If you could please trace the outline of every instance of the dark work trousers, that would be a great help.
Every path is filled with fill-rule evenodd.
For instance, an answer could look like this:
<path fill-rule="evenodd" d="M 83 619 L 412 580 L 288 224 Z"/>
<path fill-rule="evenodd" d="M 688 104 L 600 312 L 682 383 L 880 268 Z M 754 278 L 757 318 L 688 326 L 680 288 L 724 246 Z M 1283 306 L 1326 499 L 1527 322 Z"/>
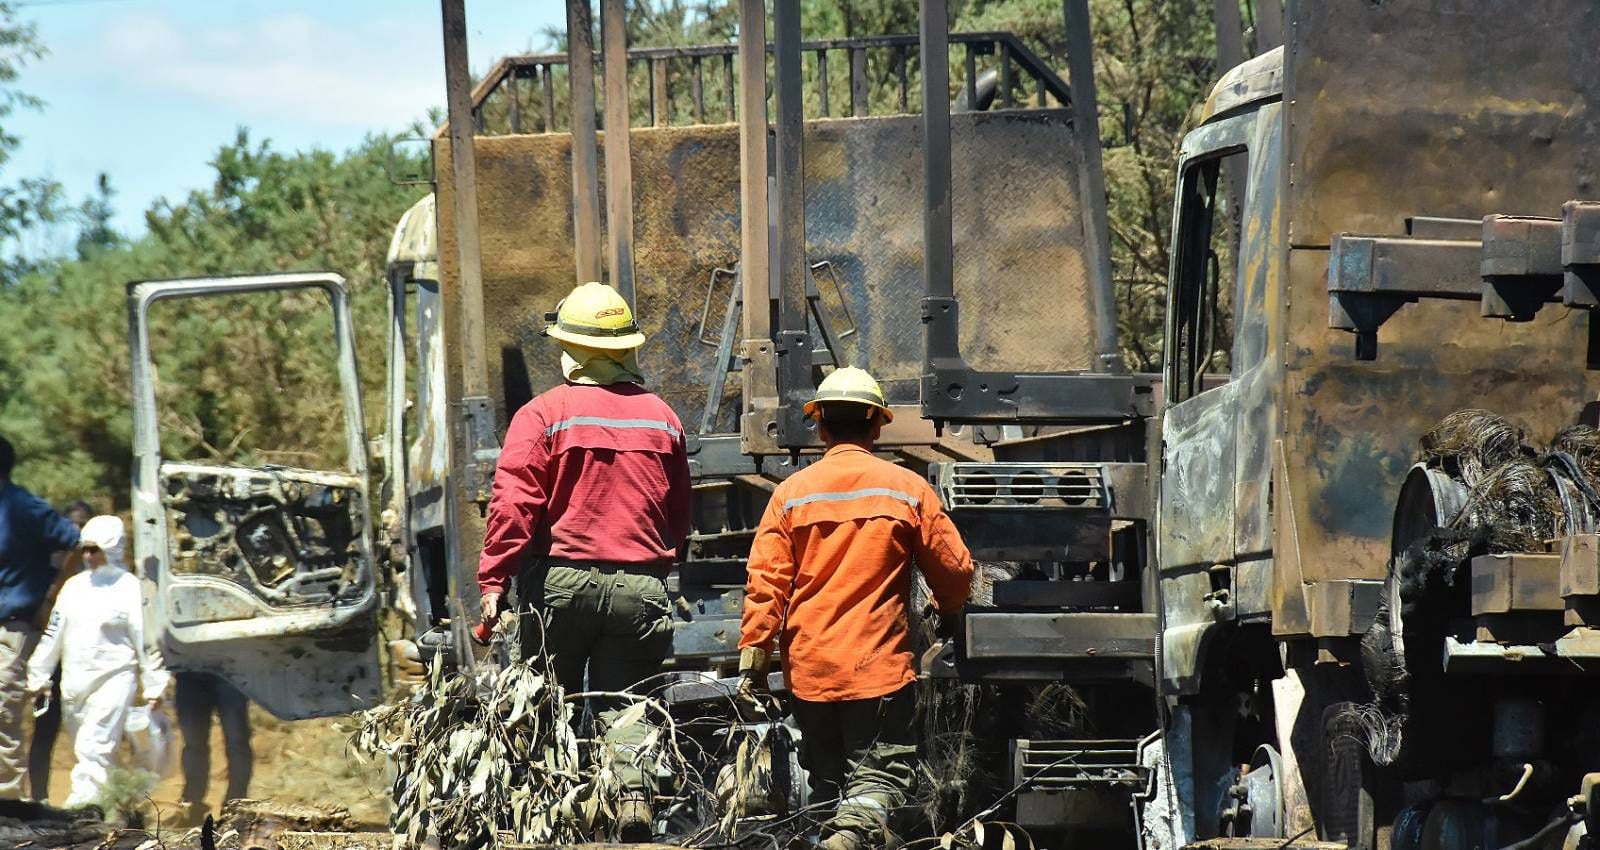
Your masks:
<path fill-rule="evenodd" d="M 253 768 L 253 757 L 247 698 L 228 682 L 212 674 L 180 671 L 175 673 L 175 707 L 178 725 L 183 738 L 182 765 L 184 776 L 182 800 L 187 803 L 203 803 L 209 788 L 211 763 L 210 734 L 213 712 L 220 718 L 228 767 L 228 780 L 225 800 L 246 798 Z"/>
<path fill-rule="evenodd" d="M 52 677 L 50 703 L 47 712 L 35 718 L 29 756 L 28 770 L 32 799 L 38 801 L 47 801 L 53 749 L 61 727 L 62 719 L 61 708 L 62 700 L 60 688 L 62 670 L 58 667 Z"/>
<path fill-rule="evenodd" d="M 665 586 L 660 570 L 598 563 L 582 565 L 550 565 L 546 571 L 536 566 L 523 572 L 517 584 L 519 604 L 538 607 L 545 619 L 543 648 L 548 651 L 558 681 L 567 694 L 591 691 L 620 692 L 660 673 L 671 651 L 673 629 Z M 650 786 L 649 765 L 638 764 L 630 757 L 649 735 L 650 718 L 614 731 L 610 723 L 629 702 L 617 699 L 599 699 L 592 705 L 603 741 L 613 754 L 611 761 L 625 791 L 646 796 Z M 527 621 L 519 638 L 524 658 L 534 658 L 540 651 L 538 626 Z M 653 681 L 638 692 L 644 695 L 662 683 Z"/>
<path fill-rule="evenodd" d="M 881 846 L 892 816 L 906 804 L 915 780 L 916 734 L 916 700 L 914 683 L 879 698 L 831 702 L 793 701 L 793 714 L 801 733 L 801 763 L 808 773 L 812 804 L 839 800 L 837 810 L 822 828 L 822 838 L 839 831 L 852 831 L 868 846 Z"/>

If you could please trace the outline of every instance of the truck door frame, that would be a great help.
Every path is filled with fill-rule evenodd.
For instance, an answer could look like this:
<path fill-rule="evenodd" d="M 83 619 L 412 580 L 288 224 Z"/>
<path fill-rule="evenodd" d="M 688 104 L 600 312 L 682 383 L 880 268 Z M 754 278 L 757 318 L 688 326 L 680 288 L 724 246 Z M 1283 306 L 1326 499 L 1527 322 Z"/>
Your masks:
<path fill-rule="evenodd" d="M 1257 121 L 1255 110 L 1195 129 L 1185 138 L 1177 170 L 1178 180 L 1174 199 L 1163 372 L 1165 392 L 1157 540 L 1164 632 L 1169 643 L 1161 673 L 1170 687 L 1184 693 L 1197 687 L 1202 636 L 1217 620 L 1216 572 L 1234 563 L 1236 449 L 1239 385 L 1234 375 L 1224 384 L 1207 389 L 1191 374 L 1180 381 L 1179 369 L 1188 362 L 1175 354 L 1184 318 L 1198 314 L 1183 308 L 1182 299 L 1202 296 L 1204 291 L 1183 283 L 1192 270 L 1196 250 L 1210 250 L 1210 218 L 1222 196 L 1215 179 L 1224 158 L 1244 151 L 1247 163 Z M 1210 169 L 1211 206 L 1195 206 L 1193 196 L 1194 181 Z M 1185 224 L 1198 216 L 1206 216 L 1205 244 L 1185 245 L 1197 237 Z M 1239 257 L 1235 251 L 1234 304 L 1239 303 Z"/>
<path fill-rule="evenodd" d="M 380 675 L 373 618 L 379 599 L 366 440 L 347 283 L 332 271 L 133 282 L 128 285 L 130 364 L 134 424 L 132 502 L 134 548 L 144 575 L 155 580 L 159 592 L 146 611 L 162 634 L 171 666 L 221 674 L 274 714 L 287 719 L 348 712 L 375 698 Z M 333 335 L 346 440 L 345 469 L 336 475 L 352 481 L 361 503 L 351 512 L 360 562 L 360 595 L 328 604 L 304 604 L 274 610 L 259 601 L 260 612 L 248 617 L 218 615 L 214 620 L 174 624 L 170 589 L 230 582 L 214 576 L 175 576 L 171 571 L 172 539 L 161 487 L 161 469 L 167 462 L 162 451 L 149 320 L 150 307 L 161 301 L 210 296 L 273 292 L 313 288 L 325 293 L 333 319 Z M 328 636 L 354 634 L 365 641 L 328 641 Z M 318 653 L 327 653 L 327 666 L 319 663 Z M 249 475 L 250 467 L 239 467 L 240 475 Z M 224 464 L 205 464 L 226 471 Z"/>

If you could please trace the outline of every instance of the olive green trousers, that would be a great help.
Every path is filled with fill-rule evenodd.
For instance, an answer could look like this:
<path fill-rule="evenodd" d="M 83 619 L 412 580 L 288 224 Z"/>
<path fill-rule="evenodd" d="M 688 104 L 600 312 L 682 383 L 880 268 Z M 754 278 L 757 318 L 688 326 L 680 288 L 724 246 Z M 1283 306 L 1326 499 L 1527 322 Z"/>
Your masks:
<path fill-rule="evenodd" d="M 548 653 L 558 681 L 566 693 L 624 691 L 661 673 L 672 647 L 672 620 L 663 577 L 619 565 L 597 563 L 580 566 L 554 565 L 526 570 L 518 582 L 519 599 L 539 609 L 546 620 L 542 634 L 536 626 L 521 630 L 522 657 L 533 658 L 542 651 Z M 590 703 L 608 759 L 626 792 L 648 795 L 653 765 L 642 763 L 638 750 L 651 730 L 651 717 L 614 729 L 616 718 L 632 701 L 618 697 L 595 697 Z M 647 683 L 634 692 L 645 694 L 661 683 Z"/>
<path fill-rule="evenodd" d="M 893 818 L 906 804 L 915 783 L 916 735 L 916 700 L 914 682 L 886 696 L 869 699 L 832 702 L 793 701 L 793 714 L 801 733 L 801 763 L 808 772 L 812 804 L 838 799 L 837 809 L 822 828 L 822 838 L 839 831 L 853 832 L 868 847 L 884 846 Z"/>

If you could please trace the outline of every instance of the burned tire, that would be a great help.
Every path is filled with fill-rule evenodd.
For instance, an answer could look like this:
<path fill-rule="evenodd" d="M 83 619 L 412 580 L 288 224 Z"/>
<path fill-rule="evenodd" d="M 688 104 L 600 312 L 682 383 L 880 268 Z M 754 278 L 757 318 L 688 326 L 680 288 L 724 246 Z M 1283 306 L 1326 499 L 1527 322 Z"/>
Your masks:
<path fill-rule="evenodd" d="M 1475 679 L 1445 675 L 1440 661 L 1451 622 L 1467 615 L 1469 608 L 1467 564 L 1472 556 L 1487 550 L 1487 535 L 1482 529 L 1462 530 L 1436 528 L 1418 532 L 1391 561 L 1374 622 L 1361 640 L 1360 656 L 1362 672 L 1371 700 L 1351 709 L 1374 764 L 1402 779 L 1426 778 L 1469 763 L 1475 755 L 1459 744 L 1473 735 L 1485 721 Z"/>
<path fill-rule="evenodd" d="M 1331 704 L 1323 711 L 1322 734 L 1319 833 L 1321 840 L 1346 843 L 1351 850 L 1373 850 L 1376 836 L 1375 771 L 1366 750 L 1364 729 L 1358 719 L 1357 703 L 1345 701 Z"/>
<path fill-rule="evenodd" d="M 1485 850 L 1484 813 L 1482 807 L 1472 802 L 1457 800 L 1442 800 L 1433 806 L 1426 819 L 1422 833 L 1421 850 Z"/>

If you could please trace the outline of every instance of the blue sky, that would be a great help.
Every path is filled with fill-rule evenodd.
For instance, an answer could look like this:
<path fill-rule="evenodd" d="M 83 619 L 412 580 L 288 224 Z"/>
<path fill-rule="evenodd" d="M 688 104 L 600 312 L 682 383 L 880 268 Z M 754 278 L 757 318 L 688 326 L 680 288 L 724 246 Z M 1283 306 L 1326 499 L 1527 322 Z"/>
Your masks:
<path fill-rule="evenodd" d="M 402 129 L 444 100 L 439 0 L 273 0 L 18 0 L 20 18 L 34 21 L 50 55 L 24 69 L 19 87 L 47 101 L 42 113 L 19 112 L 9 124 L 24 142 L 2 176 L 7 182 L 26 177 L 54 177 L 74 200 L 90 192 L 99 173 L 108 172 L 117 195 L 115 223 L 123 232 L 141 232 L 143 211 L 158 197 L 178 198 L 209 183 L 208 160 L 244 126 L 279 149 L 348 149 L 369 131 Z M 546 25 L 565 25 L 563 0 L 466 0 L 471 66 L 479 73 L 503 55 L 547 47 L 541 34 Z"/>

